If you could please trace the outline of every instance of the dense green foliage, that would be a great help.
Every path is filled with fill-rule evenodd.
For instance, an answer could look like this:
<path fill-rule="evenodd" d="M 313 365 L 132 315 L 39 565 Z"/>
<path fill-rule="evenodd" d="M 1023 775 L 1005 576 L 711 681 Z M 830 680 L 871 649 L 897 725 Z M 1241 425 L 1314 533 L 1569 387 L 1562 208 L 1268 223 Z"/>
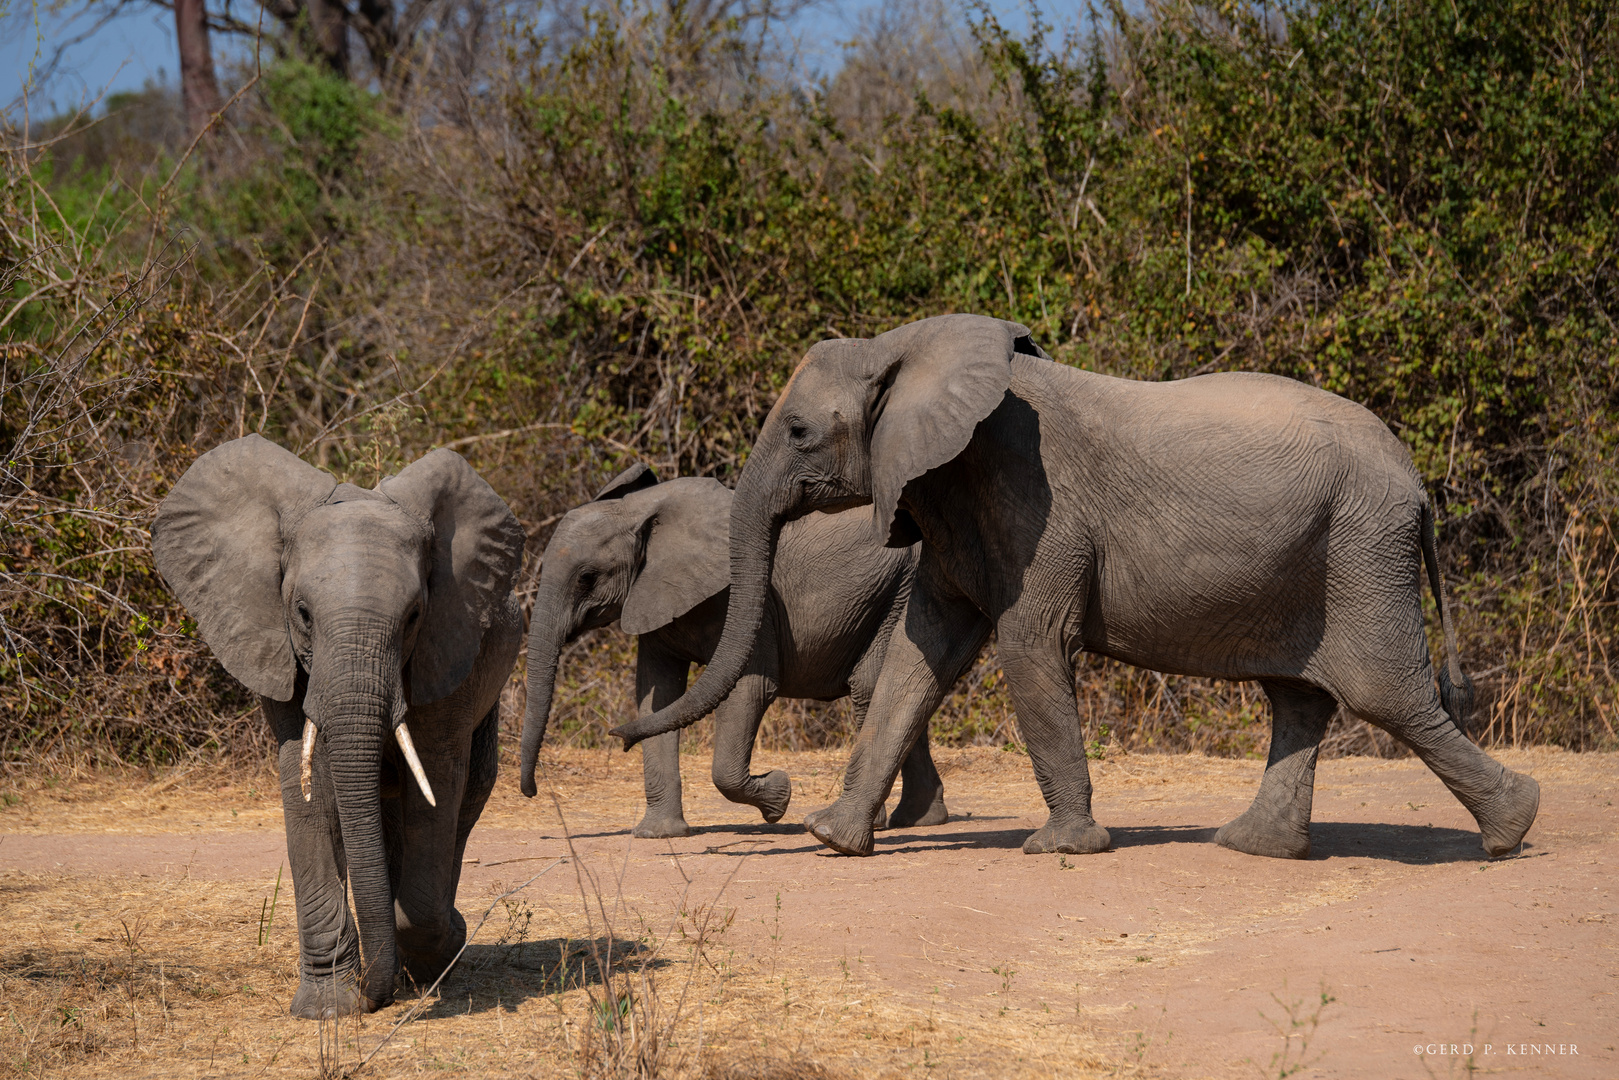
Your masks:
<path fill-rule="evenodd" d="M 694 25 L 679 7 L 601 13 L 567 43 L 514 33 L 474 93 L 425 81 L 385 102 L 297 62 L 267 70 L 232 136 L 245 150 L 183 168 L 152 220 L 94 242 L 135 267 L 151 237 L 189 222 L 206 255 L 153 296 L 175 312 L 171 345 L 107 343 L 82 360 L 102 381 L 187 371 L 168 391 L 188 406 L 119 420 L 162 450 L 149 482 L 126 489 L 137 520 L 196 451 L 224 434 L 259 428 L 363 483 L 432 445 L 455 444 L 488 474 L 542 541 L 555 517 L 633 456 L 671 472 L 734 476 L 765 412 L 804 348 L 827 335 L 864 336 L 929 313 L 974 311 L 1022 320 L 1060 361 L 1142 379 L 1249 368 L 1300 378 L 1367 404 L 1407 443 L 1435 498 L 1469 666 L 1480 677 L 1491 739 L 1614 747 L 1612 666 L 1619 292 L 1619 22 L 1594 1 L 1372 5 L 1332 0 L 1267 7 L 1114 6 L 1063 36 L 1044 25 L 1018 37 L 980 14 L 965 31 L 916 19 L 907 55 L 856 43 L 838 74 L 811 87 L 760 53 L 750 28 L 726 17 Z M 1081 671 L 1088 740 L 1248 754 L 1264 745 L 1264 720 L 1249 691 L 1098 664 Z M 11 157 L 10 208 L 49 190 L 65 213 L 31 240 L 5 239 L 25 263 L 52 228 L 87 238 L 105 174 L 53 155 Z M 628 703 L 619 645 L 585 643 L 577 703 L 559 726 L 590 740 Z M 1005 691 L 987 660 L 940 720 L 947 737 L 1015 740 Z M 92 505 L 94 483 L 71 480 L 56 448 L 28 460 L 62 507 Z M 7 351 L 8 384 L 59 354 L 61 334 L 28 328 Z M 12 328 L 75 326 L 67 293 L 47 290 Z M 34 704 L 6 739 L 35 746 L 63 724 L 55 705 Z M 1 573 L 40 563 L 21 530 L 6 538 Z M 118 665 L 93 649 L 68 666 L 89 687 Z M 784 739 L 820 739 L 828 722 L 798 711 Z M 144 593 L 137 606 L 178 635 L 178 613 Z M 50 683 L 19 651 L 0 659 L 8 672 Z M 1387 748 L 1386 738 L 1343 728 L 1343 745 Z M 955 53 L 924 37 L 953 34 L 971 47 Z M 135 631 L 107 607 L 126 654 Z M 27 296 L 28 270 L 7 286 Z"/>

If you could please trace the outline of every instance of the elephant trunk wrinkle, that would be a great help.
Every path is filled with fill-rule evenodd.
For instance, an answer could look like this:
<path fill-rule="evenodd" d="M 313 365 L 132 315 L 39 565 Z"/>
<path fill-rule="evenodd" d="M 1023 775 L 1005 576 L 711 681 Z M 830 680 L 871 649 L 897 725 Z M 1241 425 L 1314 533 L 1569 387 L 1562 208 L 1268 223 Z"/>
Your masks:
<path fill-rule="evenodd" d="M 331 775 L 364 962 L 361 991 L 376 1006 L 392 1000 L 396 951 L 393 900 L 383 833 L 380 782 L 381 761 L 390 732 L 405 716 L 398 628 L 389 620 L 363 616 L 345 620 L 321 635 L 311 672 L 311 695 L 317 699 L 322 751 Z"/>
<path fill-rule="evenodd" d="M 730 535 L 731 557 L 731 585 L 724 631 L 711 659 L 698 681 L 678 700 L 655 713 L 616 728 L 611 733 L 623 738 L 626 751 L 643 739 L 685 727 L 711 712 L 731 693 L 747 665 L 763 618 L 777 549 L 788 504 L 798 492 L 798 486 L 762 472 L 745 473 L 734 498 Z"/>
<path fill-rule="evenodd" d="M 537 794 L 535 771 L 538 753 L 548 726 L 560 653 L 571 629 L 566 606 L 560 597 L 542 595 L 536 602 L 527 649 L 526 674 L 527 701 L 522 734 L 520 772 L 520 789 L 527 798 Z"/>

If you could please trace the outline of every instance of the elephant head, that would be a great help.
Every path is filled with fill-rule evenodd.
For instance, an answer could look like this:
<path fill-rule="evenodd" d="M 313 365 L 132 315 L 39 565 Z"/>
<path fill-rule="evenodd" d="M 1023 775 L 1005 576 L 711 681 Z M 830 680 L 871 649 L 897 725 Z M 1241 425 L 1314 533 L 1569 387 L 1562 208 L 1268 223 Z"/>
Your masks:
<path fill-rule="evenodd" d="M 638 635 L 659 629 L 728 587 L 727 558 L 732 492 L 713 479 L 689 477 L 661 483 L 649 467 L 636 463 L 609 483 L 592 501 L 569 512 L 558 525 L 544 553 L 530 631 L 527 661 L 528 698 L 522 739 L 521 790 L 528 797 L 536 795 L 535 764 L 548 722 L 560 651 L 583 632 L 618 621 L 625 633 Z"/>
<path fill-rule="evenodd" d="M 392 738 L 417 780 L 422 800 L 435 804 L 405 724 L 407 706 L 428 704 L 454 693 L 471 671 L 497 604 L 509 595 L 521 562 L 526 534 L 499 496 L 452 450 L 435 450 L 370 491 L 339 482 L 256 434 L 210 450 L 196 461 L 165 499 L 151 528 L 156 565 L 228 672 L 257 694 L 283 703 L 302 696 L 304 796 L 309 799 L 310 759 L 317 750 L 328 758 L 366 968 L 360 987 L 372 1008 L 391 1000 L 395 966 L 395 916 L 382 830 L 380 778 L 386 743 Z"/>
<path fill-rule="evenodd" d="M 1011 382 L 1011 357 L 1016 353 L 1043 356 L 1022 325 L 979 316 L 947 315 L 918 321 L 869 339 L 839 339 L 820 342 L 809 350 L 766 419 L 735 491 L 730 526 L 730 597 L 723 636 L 710 663 L 690 691 L 667 708 L 612 730 L 629 747 L 641 740 L 694 722 L 723 700 L 743 672 L 762 619 L 778 541 L 785 523 L 816 510 L 830 512 L 871 503 L 875 535 L 889 547 L 909 546 L 920 537 L 900 502 L 907 483 L 955 458 L 966 448 L 979 422 L 999 406 Z"/>

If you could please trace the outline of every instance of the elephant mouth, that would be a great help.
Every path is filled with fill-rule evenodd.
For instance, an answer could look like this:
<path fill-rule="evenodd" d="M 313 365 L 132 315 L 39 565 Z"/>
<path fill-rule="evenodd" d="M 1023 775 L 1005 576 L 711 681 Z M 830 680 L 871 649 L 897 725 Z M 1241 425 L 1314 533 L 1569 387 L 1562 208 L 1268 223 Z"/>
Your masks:
<path fill-rule="evenodd" d="M 393 728 L 399 750 L 429 806 L 436 807 L 436 800 L 404 720 L 400 718 Z M 300 787 L 304 802 L 312 800 L 312 781 L 313 759 L 318 733 L 317 725 L 313 719 L 306 719 L 303 731 L 300 770 Z M 397 769 L 393 769 L 394 780 L 392 796 L 388 795 L 388 786 L 385 781 L 382 786 L 382 797 L 400 797 Z"/>

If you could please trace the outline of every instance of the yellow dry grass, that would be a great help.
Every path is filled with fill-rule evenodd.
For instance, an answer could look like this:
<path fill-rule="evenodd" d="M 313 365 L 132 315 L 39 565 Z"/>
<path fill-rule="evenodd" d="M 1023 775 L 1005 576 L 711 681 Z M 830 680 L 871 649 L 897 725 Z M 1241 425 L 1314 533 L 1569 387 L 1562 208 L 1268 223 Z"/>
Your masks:
<path fill-rule="evenodd" d="M 730 885 L 705 876 L 680 901 L 625 889 L 601 847 L 508 897 L 499 896 L 548 863 L 525 859 L 501 880 L 463 886 L 458 902 L 470 925 L 493 908 L 455 972 L 430 999 L 413 990 L 378 1015 L 322 1025 L 285 1015 L 298 978 L 291 883 L 284 882 L 268 927 L 272 879 L 203 880 L 213 867 L 181 868 L 156 876 L 0 871 L 0 1074 L 13 1076 L 134 1077 L 412 1076 L 436 1072 L 480 1076 L 854 1077 L 885 1076 L 992 1077 L 1131 1075 L 1131 1070 L 1052 987 L 1037 986 L 1040 955 L 1018 980 L 1052 1007 L 993 1009 L 983 999 L 935 1000 L 863 975 L 860 964 L 814 959 L 732 922 L 751 869 Z M 142 771 L 12 779 L 0 786 L 0 867 L 7 833 L 63 836 L 235 831 L 280 841 L 277 786 L 271 770 L 198 768 L 157 775 Z M 600 751 L 548 750 L 543 772 L 557 801 L 521 799 L 506 772 L 479 828 L 520 830 L 555 824 L 558 806 L 577 834 L 621 829 L 640 804 L 639 756 Z M 1252 791 L 1264 763 L 1196 756 L 1123 756 L 1092 763 L 1100 798 L 1146 802 Z M 1011 814 L 1039 812 L 1040 799 L 1025 756 L 971 747 L 936 754 L 946 784 Z M 836 796 L 843 761 L 837 751 L 760 751 L 754 768 L 786 767 L 794 777 L 798 812 Z M 1547 782 L 1587 783 L 1612 773 L 1609 758 L 1544 750 L 1501 752 L 1502 760 Z M 1323 768 L 1322 783 L 1348 797 L 1389 798 L 1378 785 L 1393 774 L 1422 773 L 1419 762 L 1342 759 Z M 1143 946 L 1106 936 L 1046 967 L 1093 982 L 1130 966 Z M 1159 927 L 1156 960 L 1201 954 L 1218 926 Z M 685 777 L 692 821 L 721 821 L 725 805 L 707 786 L 694 757 Z M 1379 863 L 1318 884 L 1338 900 L 1401 868 Z M 1301 893 L 1258 904 L 1256 918 L 1320 900 Z"/>
<path fill-rule="evenodd" d="M 499 899 L 542 861 L 475 896 L 464 886 L 457 903 L 473 928 L 487 908 L 493 910 L 442 990 L 428 998 L 415 989 L 379 1014 L 324 1024 L 290 1018 L 284 1010 L 298 983 L 291 879 L 284 880 L 269 923 L 266 882 L 201 880 L 187 869 L 166 877 L 0 872 L 0 917 L 6 929 L 0 952 L 0 1075 L 98 1077 L 400 1077 L 431 1073 L 539 1078 L 641 1076 L 721 1078 L 915 1076 L 985 1077 L 1118 1075 L 1084 1025 L 1067 1016 L 1021 1010 L 993 1015 L 918 1006 L 861 978 L 858 964 L 831 975 L 796 964 L 790 950 L 737 947 L 724 888 L 663 905 L 623 896 L 609 866 L 588 857 L 558 864 L 526 889 Z M 10 783 L 0 832 L 68 834 L 280 829 L 272 772 L 199 768 L 155 778 L 141 771 Z M 640 795 L 638 759 L 594 751 L 548 753 L 547 771 L 570 818 L 621 817 Z M 1022 757 L 979 751 L 942 755 L 945 772 L 974 771 L 979 782 L 1028 782 Z M 841 761 L 829 753 L 759 756 L 790 758 L 809 800 L 835 795 Z M 500 786 L 483 820 L 490 825 L 532 825 L 539 807 Z"/>

